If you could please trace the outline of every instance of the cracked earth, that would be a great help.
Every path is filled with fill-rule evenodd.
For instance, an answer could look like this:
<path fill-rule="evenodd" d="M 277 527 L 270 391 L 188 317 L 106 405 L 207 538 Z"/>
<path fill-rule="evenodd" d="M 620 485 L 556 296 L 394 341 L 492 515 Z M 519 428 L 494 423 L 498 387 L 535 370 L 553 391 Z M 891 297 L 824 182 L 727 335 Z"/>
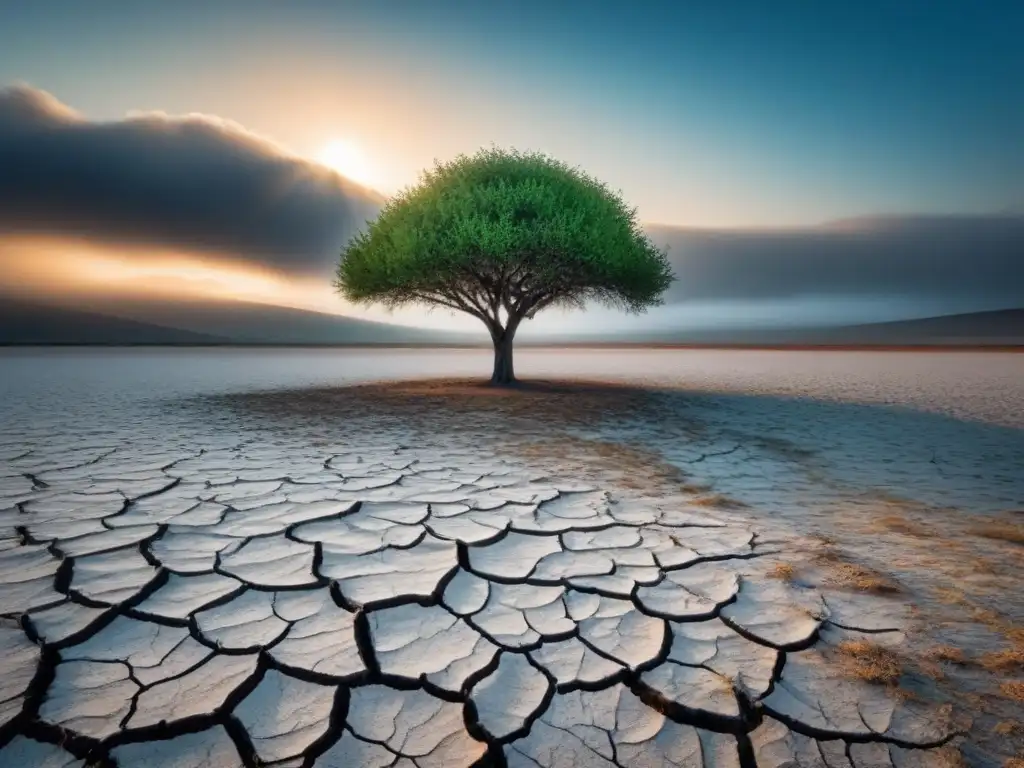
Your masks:
<path fill-rule="evenodd" d="M 807 542 L 781 520 L 758 521 L 743 502 L 709 496 L 709 488 L 671 475 L 643 476 L 651 461 L 615 452 L 585 470 L 571 460 L 598 433 L 622 441 L 637 419 L 584 418 L 572 439 L 538 454 L 533 440 L 513 438 L 517 415 L 509 413 L 501 437 L 472 410 L 447 409 L 428 399 L 410 408 L 336 393 L 287 393 L 178 400 L 162 406 L 163 423 L 112 426 L 104 417 L 69 424 L 13 422 L 0 448 L 0 765 L 107 766 L 505 766 L 906 768 L 943 765 L 964 728 L 947 703 L 847 673 L 843 650 L 860 641 L 899 652 L 917 621 L 915 599 L 900 591 L 864 591 L 808 567 L 799 579 L 777 578 L 779 564 L 798 559 Z M 651 431 L 686 453 L 665 467 L 734 466 L 748 449 L 729 435 L 712 436 L 664 417 Z"/>

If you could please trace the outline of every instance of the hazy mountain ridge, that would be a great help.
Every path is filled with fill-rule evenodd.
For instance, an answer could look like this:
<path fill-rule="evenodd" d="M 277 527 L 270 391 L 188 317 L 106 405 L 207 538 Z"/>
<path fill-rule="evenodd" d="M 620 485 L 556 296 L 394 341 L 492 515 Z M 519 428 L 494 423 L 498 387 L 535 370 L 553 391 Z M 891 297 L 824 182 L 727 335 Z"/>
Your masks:
<path fill-rule="evenodd" d="M 120 301 L 112 305 L 65 308 L 0 298 L 0 344 L 153 344 L 186 345 L 221 344 L 338 345 L 355 344 L 398 345 L 487 345 L 483 335 L 414 328 L 284 307 L 237 302 Z M 534 335 L 520 339 L 520 345 L 531 346 L 570 343 L 592 343 L 738 345 L 952 345 L 956 346 L 999 345 L 1024 346 L 1024 308 L 825 328 L 806 328 L 722 330 L 685 330 L 590 334 Z"/>
<path fill-rule="evenodd" d="M 228 340 L 218 336 L 82 310 L 28 303 L 3 297 L 0 301 L 0 344 L 98 344 L 199 344 L 222 343 Z"/>
<path fill-rule="evenodd" d="M 909 320 L 850 326 L 844 330 L 850 333 L 861 333 L 869 337 L 911 338 L 918 337 L 945 340 L 991 339 L 996 340 L 1014 339 L 1024 344 L 1024 308 L 948 315 Z"/>
<path fill-rule="evenodd" d="M 606 343 L 729 345 L 800 345 L 885 346 L 924 345 L 976 346 L 997 345 L 1024 346 L 1024 308 L 936 316 L 916 319 L 830 327 L 775 328 L 715 330 L 677 330 L 612 334 L 563 340 L 582 342 Z"/>
<path fill-rule="evenodd" d="M 291 308 L 242 302 L 124 300 L 111 303 L 79 306 L 73 309 L 0 298 L 0 343 L 9 344 L 311 344 L 335 345 L 354 344 L 475 344 L 480 340 L 470 335 L 413 328 Z"/>

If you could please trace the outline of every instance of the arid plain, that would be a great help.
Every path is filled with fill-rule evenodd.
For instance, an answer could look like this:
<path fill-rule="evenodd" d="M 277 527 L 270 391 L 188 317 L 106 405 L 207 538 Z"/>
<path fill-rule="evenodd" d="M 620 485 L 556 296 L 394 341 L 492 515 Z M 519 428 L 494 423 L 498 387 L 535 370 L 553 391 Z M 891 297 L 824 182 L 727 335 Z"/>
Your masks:
<path fill-rule="evenodd" d="M 805 766 L 857 768 L 1012 764 L 1024 755 L 1024 512 L 1024 356 L 1009 354 L 601 350 L 523 350 L 518 373 L 530 383 L 511 393 L 478 385 L 488 354 L 473 350 L 138 350 L 11 350 L 0 355 L 0 577 L 1 582 L 0 763 L 41 765 L 586 766 Z"/>

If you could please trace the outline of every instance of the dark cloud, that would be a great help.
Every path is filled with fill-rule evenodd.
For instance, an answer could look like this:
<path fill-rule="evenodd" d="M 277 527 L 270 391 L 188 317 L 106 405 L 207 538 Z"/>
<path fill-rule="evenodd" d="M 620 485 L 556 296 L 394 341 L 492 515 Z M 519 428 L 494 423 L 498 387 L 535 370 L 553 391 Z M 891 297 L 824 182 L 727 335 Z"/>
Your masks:
<path fill-rule="evenodd" d="M 364 222 L 376 214 L 382 198 L 317 164 L 295 157 L 235 124 L 205 116 L 174 117 L 151 113 L 113 122 L 89 122 L 46 93 L 24 86 L 0 91 L 0 232 L 82 235 L 107 241 L 151 244 L 213 252 L 295 274 L 329 273 L 342 247 Z"/>
<path fill-rule="evenodd" d="M 327 274 L 348 238 L 378 210 L 383 199 L 318 165 L 284 153 L 278 147 L 232 123 L 205 116 L 171 117 L 154 113 L 106 123 L 89 122 L 43 91 L 22 87 L 0 91 L 0 231 L 87 235 L 106 241 L 137 242 L 217 252 L 294 274 Z M 1024 306 L 1024 215 L 996 216 L 898 217 L 855 220 L 799 230 L 720 231 L 650 226 L 654 241 L 667 245 L 679 279 L 668 295 L 669 302 L 700 300 L 783 299 L 806 296 L 855 296 L 957 297 Z"/>
<path fill-rule="evenodd" d="M 904 296 L 910 298 L 969 298 L 996 305 L 1024 304 L 1024 215 L 989 216 L 880 217 L 851 220 L 809 229 L 781 231 L 717 231 L 654 226 L 647 228 L 655 243 L 667 245 L 678 279 L 669 293 L 668 301 L 701 300 L 781 299 L 805 296 Z"/>

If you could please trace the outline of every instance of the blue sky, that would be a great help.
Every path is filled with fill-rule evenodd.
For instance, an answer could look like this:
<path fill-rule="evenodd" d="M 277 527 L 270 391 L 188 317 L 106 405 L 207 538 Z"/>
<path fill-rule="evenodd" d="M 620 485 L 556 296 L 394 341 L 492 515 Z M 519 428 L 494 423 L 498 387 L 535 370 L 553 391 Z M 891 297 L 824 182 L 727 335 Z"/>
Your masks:
<path fill-rule="evenodd" d="M 46 292 L 63 279 L 89 292 L 117 277 L 127 291 L 166 287 L 326 311 L 364 313 L 339 302 L 327 279 L 357 220 L 377 204 L 338 186 L 323 164 L 388 195 L 416 181 L 421 168 L 491 144 L 545 152 L 589 171 L 622 193 L 644 222 L 688 228 L 663 233 L 680 280 L 666 307 L 638 321 L 598 310 L 579 317 L 551 313 L 536 322 L 537 328 L 599 327 L 846 322 L 1023 305 L 1024 269 L 1019 269 L 1024 207 L 1024 2 L 925 1 L 668 3 L 540 2 L 165 0 L 0 3 L 0 86 L 29 85 L 0 92 L 0 165 L 8 154 L 7 185 L 0 175 L 0 270 L 6 281 Z M 366 317 L 445 326 L 462 322 L 415 310 L 395 317 L 373 310 Z M 274 212 L 259 207 L 285 185 L 294 195 Z M 280 147 L 299 157 L 286 169 L 275 163 Z M 70 130 L 55 132 L 67 110 L 80 113 Z M 825 222 L 873 217 L 820 230 Z M 294 273 L 264 275 L 290 263 Z M 299 190 L 289 179 L 316 179 Z"/>
<path fill-rule="evenodd" d="M 1021 211 L 1024 205 L 1024 2 L 691 3 L 463 2 L 60 2 L 6 3 L 0 11 L 0 78 L 41 87 L 94 120 L 116 120 L 129 111 L 205 112 L 229 118 L 307 155 L 338 137 L 356 142 L 380 171 L 381 187 L 413 182 L 420 166 L 492 142 L 548 151 L 582 165 L 624 192 L 647 221 L 704 226 L 787 226 L 867 214 Z"/>

